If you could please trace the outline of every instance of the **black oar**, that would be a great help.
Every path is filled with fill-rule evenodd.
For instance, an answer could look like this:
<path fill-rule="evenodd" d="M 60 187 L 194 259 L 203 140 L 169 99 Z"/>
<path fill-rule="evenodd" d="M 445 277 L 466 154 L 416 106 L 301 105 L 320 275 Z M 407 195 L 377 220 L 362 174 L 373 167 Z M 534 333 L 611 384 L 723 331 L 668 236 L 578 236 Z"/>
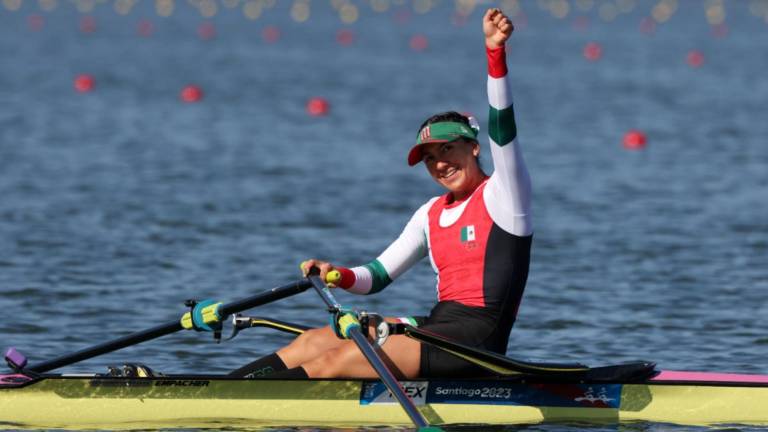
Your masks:
<path fill-rule="evenodd" d="M 351 337 L 378 375 L 381 380 L 400 404 L 415 425 L 421 430 L 441 430 L 429 428 L 429 424 L 416 407 L 412 399 L 407 395 L 402 387 L 363 333 L 358 326 L 349 329 L 349 333 Z M 320 296 L 328 308 L 329 312 L 335 313 L 341 312 L 342 308 L 320 277 L 315 274 L 309 276 L 309 279 Z"/>
<path fill-rule="evenodd" d="M 27 370 L 38 373 L 42 373 L 79 362 L 100 355 L 112 352 L 122 348 L 134 345 L 176 332 L 184 329 L 179 319 L 146 330 L 137 332 L 117 339 L 50 360 L 27 368 Z M 313 285 L 306 278 L 296 282 L 271 289 L 244 299 L 222 305 L 219 311 L 222 317 L 282 299 L 308 290 Z"/>

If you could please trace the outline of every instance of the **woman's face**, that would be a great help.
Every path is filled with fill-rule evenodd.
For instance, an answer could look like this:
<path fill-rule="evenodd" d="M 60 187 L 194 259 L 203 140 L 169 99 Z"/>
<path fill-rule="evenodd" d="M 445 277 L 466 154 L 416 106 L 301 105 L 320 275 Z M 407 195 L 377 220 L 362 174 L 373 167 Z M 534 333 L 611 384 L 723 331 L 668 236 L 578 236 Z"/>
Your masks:
<path fill-rule="evenodd" d="M 424 164 L 432 177 L 441 185 L 453 193 L 454 199 L 460 200 L 472 193 L 485 177 L 477 162 L 480 149 L 476 142 L 468 142 L 461 139 L 446 143 L 433 143 L 424 145 L 422 151 Z"/>

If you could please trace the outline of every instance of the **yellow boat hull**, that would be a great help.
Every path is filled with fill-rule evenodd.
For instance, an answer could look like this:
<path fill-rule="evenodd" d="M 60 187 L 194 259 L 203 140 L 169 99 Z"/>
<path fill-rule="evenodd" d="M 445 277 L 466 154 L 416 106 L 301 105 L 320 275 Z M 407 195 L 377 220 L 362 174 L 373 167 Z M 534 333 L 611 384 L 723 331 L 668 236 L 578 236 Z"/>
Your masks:
<path fill-rule="evenodd" d="M 124 429 L 170 427 L 279 426 L 336 426 L 411 425 L 405 413 L 389 396 L 380 383 L 348 380 L 303 380 L 292 381 L 232 379 L 217 377 L 186 376 L 159 378 L 139 378 L 49 377 L 14 387 L 0 387 L 0 424 L 17 428 Z M 404 386 L 428 421 L 433 424 L 510 424 L 558 421 L 582 421 L 605 422 L 636 421 L 661 422 L 691 425 L 730 424 L 768 425 L 768 385 L 677 383 L 608 384 L 458 380 L 405 382 Z"/>

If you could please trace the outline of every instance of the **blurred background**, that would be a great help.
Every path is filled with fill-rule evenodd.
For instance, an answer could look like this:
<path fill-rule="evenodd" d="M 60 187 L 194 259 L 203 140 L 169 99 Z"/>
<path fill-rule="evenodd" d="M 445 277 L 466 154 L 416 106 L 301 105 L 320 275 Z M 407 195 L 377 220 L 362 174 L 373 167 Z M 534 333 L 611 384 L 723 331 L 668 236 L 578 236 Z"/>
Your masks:
<path fill-rule="evenodd" d="M 517 29 L 507 46 L 520 140 L 534 184 L 534 239 L 532 267 L 525 296 L 509 346 L 509 355 L 528 359 L 602 364 L 637 359 L 657 361 L 662 368 L 767 373 L 768 329 L 768 108 L 768 0 L 511 0 L 501 1 L 311 0 L 192 1 L 170 0 L 2 0 L 0 7 L 0 310 L 0 346 L 15 346 L 36 362 L 178 318 L 187 298 L 233 300 L 298 279 L 298 262 L 311 256 L 344 265 L 364 264 L 377 256 L 398 234 L 417 207 L 441 191 L 421 166 L 408 168 L 405 156 L 423 119 L 438 111 L 455 110 L 477 115 L 484 131 L 487 119 L 486 76 L 481 20 L 486 7 L 500 7 L 512 17 Z M 164 372 L 224 372 L 289 342 L 287 336 L 256 328 L 218 346 L 207 335 L 188 331 L 63 369 L 103 373 L 106 365 L 138 360 Z M 389 315 L 425 314 L 435 301 L 434 276 L 426 259 L 377 296 L 339 295 L 343 303 Z M 327 323 L 326 312 L 312 292 L 255 310 L 253 314 L 316 325 Z"/>

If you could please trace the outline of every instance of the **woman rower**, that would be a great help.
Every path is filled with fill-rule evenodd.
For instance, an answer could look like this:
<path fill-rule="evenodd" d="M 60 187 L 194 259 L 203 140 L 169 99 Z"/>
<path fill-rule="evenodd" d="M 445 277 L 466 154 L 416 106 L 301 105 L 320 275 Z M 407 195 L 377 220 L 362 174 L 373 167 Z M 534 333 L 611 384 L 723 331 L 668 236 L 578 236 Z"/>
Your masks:
<path fill-rule="evenodd" d="M 532 233 L 530 210 L 531 189 L 529 176 L 518 144 L 511 96 L 508 88 L 505 46 L 514 26 L 500 10 L 493 8 L 484 13 L 483 21 L 488 67 L 489 131 L 491 154 L 495 170 L 489 178 L 478 164 L 480 146 L 477 140 L 478 129 L 469 118 L 455 112 L 442 113 L 428 118 L 418 131 L 416 143 L 407 155 L 410 166 L 423 162 L 432 178 L 448 191 L 445 195 L 431 199 L 415 212 L 402 233 L 378 258 L 364 266 L 345 268 L 315 259 L 301 263 L 305 273 L 313 266 L 319 268 L 323 281 L 333 269 L 342 274 L 338 286 L 352 293 L 371 294 L 378 292 L 427 254 L 437 274 L 438 302 L 427 318 L 409 318 L 421 328 L 441 335 L 463 344 L 505 354 L 511 329 L 514 323 L 528 274 Z M 376 373 L 352 341 L 339 339 L 330 327 L 307 330 L 287 346 L 235 371 L 230 375 L 252 377 L 272 374 L 277 378 L 376 378 Z M 481 375 L 483 370 L 450 354 L 402 335 L 391 335 L 382 347 L 386 360 L 402 378 Z"/>

